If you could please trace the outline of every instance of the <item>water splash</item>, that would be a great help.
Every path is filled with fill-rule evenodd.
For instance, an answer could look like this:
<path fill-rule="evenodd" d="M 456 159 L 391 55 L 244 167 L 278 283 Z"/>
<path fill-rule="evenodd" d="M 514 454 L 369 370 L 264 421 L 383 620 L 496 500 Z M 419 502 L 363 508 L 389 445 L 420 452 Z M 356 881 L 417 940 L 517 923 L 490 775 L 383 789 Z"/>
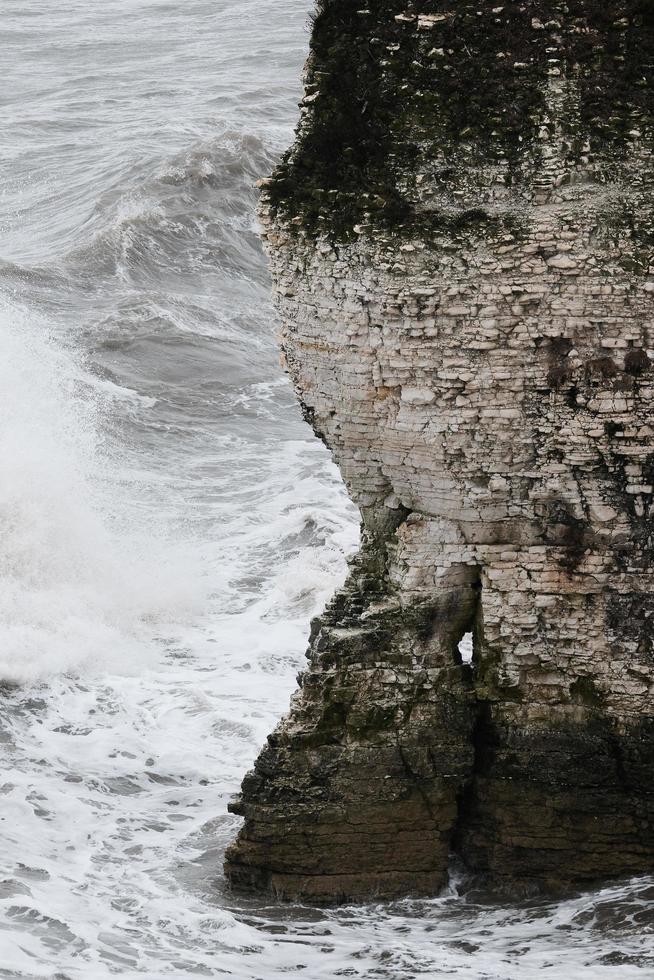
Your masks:
<path fill-rule="evenodd" d="M 104 407 L 93 380 L 84 373 L 70 350 L 62 350 L 48 334 L 47 325 L 17 305 L 0 303 L 0 450 L 0 681 L 21 683 L 76 669 L 142 669 L 151 655 L 153 622 L 168 622 L 186 614 L 199 597 L 188 585 L 193 571 L 180 568 L 180 555 L 155 535 L 138 533 L 115 492 L 120 460 L 104 455 L 98 419 Z"/>

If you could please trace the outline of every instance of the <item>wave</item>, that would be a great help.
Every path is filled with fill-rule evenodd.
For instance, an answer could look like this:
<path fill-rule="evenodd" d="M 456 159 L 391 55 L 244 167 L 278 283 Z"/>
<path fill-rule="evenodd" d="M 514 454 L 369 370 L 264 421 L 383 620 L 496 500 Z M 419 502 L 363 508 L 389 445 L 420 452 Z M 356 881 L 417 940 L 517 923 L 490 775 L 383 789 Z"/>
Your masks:
<path fill-rule="evenodd" d="M 3 462 L 0 484 L 0 680 L 18 683 L 33 681 L 57 673 L 91 669 L 142 670 L 152 649 L 152 639 L 177 617 L 187 616 L 198 599 L 199 580 L 178 550 L 165 540 L 163 528 L 145 533 L 133 523 L 122 501 L 125 489 L 119 486 L 120 461 L 103 453 L 100 422 L 107 398 L 97 380 L 88 377 L 69 351 L 63 350 L 48 336 L 47 325 L 34 320 L 36 315 L 4 300 L 0 304 L 0 456 Z"/>
<path fill-rule="evenodd" d="M 99 197 L 94 213 L 83 229 L 87 240 L 71 249 L 64 258 L 64 266 L 69 272 L 86 279 L 114 277 L 139 285 L 165 284 L 170 287 L 177 285 L 186 292 L 226 275 L 262 279 L 261 249 L 254 218 L 256 198 L 255 181 L 274 167 L 275 156 L 260 138 L 228 131 L 218 138 L 197 143 L 168 159 L 135 168 Z"/>

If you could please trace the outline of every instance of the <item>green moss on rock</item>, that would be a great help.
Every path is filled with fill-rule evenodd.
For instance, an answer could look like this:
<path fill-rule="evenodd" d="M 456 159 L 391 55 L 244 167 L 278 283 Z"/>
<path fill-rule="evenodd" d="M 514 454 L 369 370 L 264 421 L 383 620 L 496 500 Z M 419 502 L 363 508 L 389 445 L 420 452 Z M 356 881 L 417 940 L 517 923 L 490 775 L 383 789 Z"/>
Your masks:
<path fill-rule="evenodd" d="M 444 188 L 455 192 L 467 168 L 483 163 L 505 167 L 509 181 L 518 184 L 529 163 L 538 127 L 543 124 L 548 81 L 564 75 L 576 81 L 579 97 L 560 121 L 572 155 L 581 153 L 582 136 L 620 156 L 630 146 L 634 132 L 650 126 L 654 115 L 654 6 L 646 0 L 569 0 L 565 3 L 482 0 L 476 3 L 435 0 L 374 0 L 365 7 L 359 0 L 319 0 L 313 23 L 303 115 L 295 145 L 284 158 L 267 190 L 273 210 L 310 233 L 322 231 L 339 240 L 355 238 L 354 226 L 360 224 L 429 237 L 460 232 L 489 234 L 494 222 L 502 232 L 502 218 L 424 207 L 415 183 L 418 174 L 431 172 Z"/>

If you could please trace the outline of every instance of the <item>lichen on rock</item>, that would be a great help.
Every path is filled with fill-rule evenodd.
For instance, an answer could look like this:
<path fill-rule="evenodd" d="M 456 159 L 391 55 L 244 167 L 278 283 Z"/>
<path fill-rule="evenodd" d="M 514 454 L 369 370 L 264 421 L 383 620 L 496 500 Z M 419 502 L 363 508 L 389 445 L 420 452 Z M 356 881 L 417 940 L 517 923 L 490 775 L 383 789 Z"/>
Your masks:
<path fill-rule="evenodd" d="M 347 583 L 312 629 L 308 663 L 288 716 L 270 738 L 232 809 L 246 817 L 242 832 L 226 856 L 230 881 L 318 901 L 433 893 L 446 882 L 448 855 L 455 849 L 471 869 L 499 880 L 561 884 L 649 870 L 654 866 L 652 520 L 654 504 L 654 243 L 652 149 L 654 12 L 643 2 L 462 3 L 323 0 L 314 25 L 305 99 L 296 143 L 263 191 L 261 217 L 281 323 L 283 356 L 310 423 L 331 449 L 363 518 L 364 543 Z M 474 632 L 473 665 L 462 664 L 457 647 L 464 632 Z"/>

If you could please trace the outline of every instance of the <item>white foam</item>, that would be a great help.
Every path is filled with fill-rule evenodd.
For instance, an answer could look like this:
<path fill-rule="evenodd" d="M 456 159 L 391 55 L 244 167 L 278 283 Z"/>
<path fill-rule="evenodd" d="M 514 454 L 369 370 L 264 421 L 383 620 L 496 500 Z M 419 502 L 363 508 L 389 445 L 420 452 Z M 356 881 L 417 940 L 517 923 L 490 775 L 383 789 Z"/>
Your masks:
<path fill-rule="evenodd" d="M 19 308 L 4 301 L 0 307 L 0 659 L 0 681 L 25 682 L 80 668 L 140 669 L 152 651 L 153 622 L 175 619 L 193 599 L 185 572 L 179 565 L 179 554 L 167 554 L 155 534 L 146 540 L 134 530 L 111 481 L 120 463 L 103 455 L 98 418 L 102 405 L 70 351 L 62 351 L 48 336 L 47 327 Z"/>

